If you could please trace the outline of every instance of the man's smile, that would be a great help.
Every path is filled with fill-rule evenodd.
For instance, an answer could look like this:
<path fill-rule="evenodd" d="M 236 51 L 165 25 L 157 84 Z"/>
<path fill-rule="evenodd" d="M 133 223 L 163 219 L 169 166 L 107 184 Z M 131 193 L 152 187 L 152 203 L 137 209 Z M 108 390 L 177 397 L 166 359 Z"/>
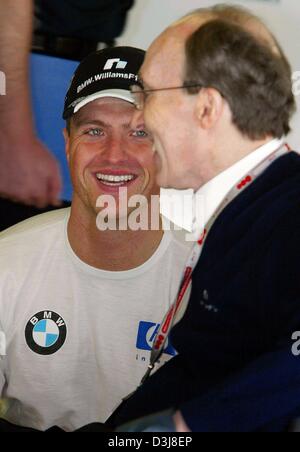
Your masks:
<path fill-rule="evenodd" d="M 101 190 L 107 193 L 107 192 L 111 193 L 118 192 L 119 188 L 128 188 L 136 182 L 139 177 L 139 175 L 130 172 L 118 171 L 101 171 L 94 174 L 98 186 L 100 186 Z"/>

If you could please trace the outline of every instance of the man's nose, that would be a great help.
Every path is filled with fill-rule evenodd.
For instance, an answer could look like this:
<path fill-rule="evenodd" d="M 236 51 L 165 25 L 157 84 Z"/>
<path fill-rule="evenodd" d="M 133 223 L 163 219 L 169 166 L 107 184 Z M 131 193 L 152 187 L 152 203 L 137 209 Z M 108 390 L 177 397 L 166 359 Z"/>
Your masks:
<path fill-rule="evenodd" d="M 115 136 L 110 139 L 108 144 L 105 149 L 103 153 L 102 151 L 102 157 L 104 153 L 111 163 L 117 163 L 120 161 L 125 160 L 127 151 L 126 140 L 122 139 L 122 137 L 119 137 Z"/>
<path fill-rule="evenodd" d="M 144 118 L 143 111 L 141 111 L 137 109 L 135 109 L 130 125 L 131 129 L 136 129 L 139 127 L 143 124 L 144 124 Z"/>

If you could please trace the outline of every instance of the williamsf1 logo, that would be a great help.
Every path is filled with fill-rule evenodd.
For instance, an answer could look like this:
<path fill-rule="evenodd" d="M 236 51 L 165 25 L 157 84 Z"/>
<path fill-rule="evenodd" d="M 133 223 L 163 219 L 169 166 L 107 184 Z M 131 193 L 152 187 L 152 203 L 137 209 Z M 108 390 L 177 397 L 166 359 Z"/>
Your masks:
<path fill-rule="evenodd" d="M 116 66 L 116 69 L 125 69 L 128 63 L 129 62 L 123 61 L 122 62 L 120 58 L 114 58 L 116 59 L 111 59 L 107 60 L 107 61 L 104 67 L 104 70 L 109 70 L 113 69 L 114 65 Z"/>
<path fill-rule="evenodd" d="M 136 348 L 140 350 L 151 351 L 153 346 L 154 340 L 160 328 L 160 324 L 148 322 L 140 321 L 137 339 Z M 177 353 L 173 346 L 170 343 L 168 339 L 163 353 L 176 357 Z"/>

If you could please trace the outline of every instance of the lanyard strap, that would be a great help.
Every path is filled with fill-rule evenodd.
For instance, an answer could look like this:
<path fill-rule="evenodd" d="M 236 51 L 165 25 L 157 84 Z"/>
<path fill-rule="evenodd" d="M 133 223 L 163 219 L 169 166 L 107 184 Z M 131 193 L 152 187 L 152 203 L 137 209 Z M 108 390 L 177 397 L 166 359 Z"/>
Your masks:
<path fill-rule="evenodd" d="M 187 262 L 184 274 L 177 297 L 175 301 L 167 313 L 156 335 L 151 353 L 148 369 L 139 386 L 144 384 L 149 377 L 157 362 L 163 354 L 166 342 L 173 326 L 177 314 L 181 306 L 192 279 L 192 275 L 201 255 L 209 232 L 222 211 L 244 190 L 251 184 L 276 160 L 285 154 L 290 151 L 289 145 L 285 144 L 275 151 L 254 168 L 231 189 L 222 201 L 206 225 L 199 239 L 194 246 Z"/>

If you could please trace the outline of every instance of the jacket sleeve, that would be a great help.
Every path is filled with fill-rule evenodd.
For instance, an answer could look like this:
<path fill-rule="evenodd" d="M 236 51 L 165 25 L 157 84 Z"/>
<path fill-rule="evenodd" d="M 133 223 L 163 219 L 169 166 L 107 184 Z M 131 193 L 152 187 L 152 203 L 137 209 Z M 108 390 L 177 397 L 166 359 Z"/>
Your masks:
<path fill-rule="evenodd" d="M 192 431 L 213 432 L 222 432 L 275 431 L 284 431 L 300 414 L 300 357 L 294 356 L 291 347 L 287 347 L 275 352 L 264 355 L 242 371 L 207 393 L 206 395 L 194 399 L 180 407 L 183 416 Z"/>

